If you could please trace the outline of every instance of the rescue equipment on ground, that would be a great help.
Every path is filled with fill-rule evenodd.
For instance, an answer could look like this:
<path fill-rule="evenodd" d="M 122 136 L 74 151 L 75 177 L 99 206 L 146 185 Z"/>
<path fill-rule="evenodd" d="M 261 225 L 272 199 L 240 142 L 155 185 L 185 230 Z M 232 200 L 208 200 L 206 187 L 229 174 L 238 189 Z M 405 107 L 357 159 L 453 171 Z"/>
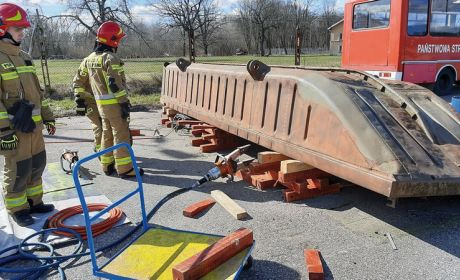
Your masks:
<path fill-rule="evenodd" d="M 91 255 L 93 274 L 108 277 L 107 273 L 101 272 L 96 262 L 96 253 L 103 251 L 118 245 L 122 242 L 131 237 L 140 229 L 142 230 L 138 237 L 150 229 L 157 229 L 149 226 L 148 222 L 157 213 L 161 206 L 171 199 L 179 195 L 195 188 L 208 181 L 234 174 L 238 169 L 243 167 L 248 161 L 238 162 L 238 158 L 248 149 L 248 145 L 239 148 L 225 156 L 218 156 L 219 160 L 216 160 L 216 166 L 207 172 L 205 176 L 191 186 L 177 190 L 167 195 L 158 202 L 150 212 L 146 213 L 145 208 L 141 178 L 137 164 L 131 147 L 126 143 L 122 143 L 91 155 L 80 160 L 75 161 L 71 168 L 73 177 L 81 203 L 81 208 L 85 218 L 87 239 L 89 247 L 89 251 L 82 251 L 83 239 L 82 234 L 71 228 L 61 227 L 44 229 L 25 238 L 19 245 L 11 246 L 7 248 L 0 249 L 0 255 L 10 251 L 17 250 L 19 253 L 0 259 L 0 273 L 12 273 L 21 274 L 19 279 L 37 279 L 49 269 L 56 268 L 60 275 L 61 279 L 65 279 L 65 274 L 60 264 L 70 259 L 75 259 L 84 256 Z M 97 214 L 90 218 L 89 213 L 92 208 L 91 204 L 86 204 L 81 184 L 78 177 L 82 167 L 81 164 L 121 147 L 126 147 L 131 157 L 138 184 L 138 188 L 120 200 L 115 202 Z M 141 204 L 142 222 L 115 241 L 107 245 L 97 249 L 94 247 L 92 222 L 103 216 L 107 212 L 111 211 L 127 199 L 137 194 L 139 194 Z M 53 232 L 60 232 L 70 236 L 74 236 L 74 238 L 54 246 L 50 244 L 39 242 L 28 242 L 37 235 L 42 240 L 45 235 Z M 247 249 L 234 275 L 235 280 L 241 271 L 248 268 L 252 265 L 252 259 L 251 254 L 255 241 L 253 245 Z M 38 262 L 41 266 L 37 266 L 14 268 L 8 268 L 4 265 L 19 260 L 25 260 Z M 76 243 L 76 249 L 69 255 L 57 255 L 53 250 Z M 33 253 L 32 251 L 43 251 L 43 250 L 51 252 L 49 256 L 45 256 Z M 72 155 L 77 156 L 71 152 L 73 151 L 65 150 L 66 157 L 72 159 Z M 162 227 L 166 231 L 181 232 L 186 234 L 191 232 L 180 231 Z M 57 219 L 62 222 L 65 218 L 61 218 Z M 30 246 L 35 246 L 33 250 L 30 250 Z M 61 225 L 58 221 L 55 225 Z M 194 232 L 193 234 L 201 234 Z M 208 236 L 208 234 L 202 234 Z"/>
<path fill-rule="evenodd" d="M 61 154 L 60 161 L 61 167 L 64 172 L 68 174 L 72 173 L 75 164 L 79 159 L 78 154 L 78 150 L 74 150 L 64 149 L 63 153 Z"/>

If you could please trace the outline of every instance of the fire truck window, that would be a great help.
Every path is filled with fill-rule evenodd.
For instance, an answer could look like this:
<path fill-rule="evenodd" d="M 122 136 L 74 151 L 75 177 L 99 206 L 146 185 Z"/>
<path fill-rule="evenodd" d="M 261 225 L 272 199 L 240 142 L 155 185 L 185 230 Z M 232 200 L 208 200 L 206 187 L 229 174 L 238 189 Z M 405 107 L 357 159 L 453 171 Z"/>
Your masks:
<path fill-rule="evenodd" d="M 432 0 L 432 6 L 430 28 L 430 34 L 434 36 L 460 36 L 460 0 Z"/>
<path fill-rule="evenodd" d="M 407 31 L 409 36 L 424 36 L 427 34 L 428 6 L 428 0 L 409 0 L 408 23 L 408 29 Z"/>
<path fill-rule="evenodd" d="M 378 28 L 386 27 L 389 25 L 390 15 L 390 0 L 379 0 L 375 1 L 354 5 L 353 29 Z"/>

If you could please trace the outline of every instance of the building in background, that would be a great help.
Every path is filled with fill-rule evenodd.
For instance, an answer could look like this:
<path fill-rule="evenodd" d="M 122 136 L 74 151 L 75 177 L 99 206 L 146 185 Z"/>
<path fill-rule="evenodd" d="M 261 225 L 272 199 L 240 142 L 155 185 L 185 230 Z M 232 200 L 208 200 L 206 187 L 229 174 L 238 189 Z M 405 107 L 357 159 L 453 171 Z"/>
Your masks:
<path fill-rule="evenodd" d="M 330 33 L 330 53 L 333 55 L 341 55 L 342 53 L 342 37 L 343 31 L 344 21 L 343 19 L 330 26 L 328 29 Z"/>

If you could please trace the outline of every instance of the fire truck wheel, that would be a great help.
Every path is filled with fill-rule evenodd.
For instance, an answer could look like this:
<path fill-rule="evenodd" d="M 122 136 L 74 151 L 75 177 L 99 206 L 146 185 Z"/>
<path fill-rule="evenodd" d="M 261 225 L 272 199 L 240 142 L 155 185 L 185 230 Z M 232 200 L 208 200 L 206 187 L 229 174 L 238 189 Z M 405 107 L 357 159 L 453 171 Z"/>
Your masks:
<path fill-rule="evenodd" d="M 444 68 L 439 74 L 437 79 L 435 83 L 433 91 L 438 95 L 443 96 L 441 95 L 445 95 L 450 94 L 455 82 L 455 78 L 454 74 L 452 70 L 448 68 Z"/>

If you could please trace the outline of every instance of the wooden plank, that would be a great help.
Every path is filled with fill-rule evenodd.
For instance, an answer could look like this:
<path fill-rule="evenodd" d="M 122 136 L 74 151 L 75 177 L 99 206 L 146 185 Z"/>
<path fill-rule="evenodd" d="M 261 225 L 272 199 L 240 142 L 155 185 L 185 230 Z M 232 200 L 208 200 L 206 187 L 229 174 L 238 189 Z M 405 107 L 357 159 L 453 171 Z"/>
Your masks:
<path fill-rule="evenodd" d="M 291 173 L 308 170 L 313 169 L 314 167 L 310 165 L 304 163 L 300 161 L 294 160 L 283 160 L 282 162 L 281 160 L 280 171 L 285 174 Z"/>
<path fill-rule="evenodd" d="M 194 217 L 203 211 L 213 206 L 216 202 L 214 199 L 210 198 L 198 202 L 188 206 L 187 208 L 183 210 L 183 215 L 187 217 L 193 218 Z"/>
<path fill-rule="evenodd" d="M 239 220 L 246 218 L 248 214 L 245 209 L 240 206 L 233 200 L 228 196 L 226 194 L 219 190 L 213 190 L 215 191 L 211 191 L 211 196 L 226 210 L 234 217 Z"/>
<path fill-rule="evenodd" d="M 258 155 L 258 162 L 261 164 L 269 163 L 286 160 L 290 159 L 290 158 L 284 155 L 277 152 L 270 151 L 267 151 L 263 152 L 259 152 Z"/>
<path fill-rule="evenodd" d="M 173 267 L 172 272 L 174 280 L 190 280 L 199 279 L 219 266 L 240 252 L 249 247 L 253 244 L 253 234 L 251 230 L 245 228 L 241 228 L 236 231 L 224 237 L 201 252 L 189 258 Z"/>
<path fill-rule="evenodd" d="M 307 269 L 309 277 L 310 280 L 324 280 L 324 272 L 320 257 L 320 255 L 318 250 L 310 249 L 306 249 L 305 251 L 304 249 L 304 254 L 306 261 Z"/>

